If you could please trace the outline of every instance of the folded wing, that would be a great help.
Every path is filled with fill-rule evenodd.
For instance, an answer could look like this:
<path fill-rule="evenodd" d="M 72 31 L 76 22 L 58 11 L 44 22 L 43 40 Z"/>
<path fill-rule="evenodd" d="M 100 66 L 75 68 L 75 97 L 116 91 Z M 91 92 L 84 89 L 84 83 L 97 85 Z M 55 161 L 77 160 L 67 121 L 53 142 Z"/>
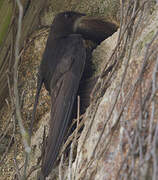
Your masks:
<path fill-rule="evenodd" d="M 42 165 L 42 172 L 45 177 L 49 174 L 53 167 L 55 160 L 56 160 L 66 132 L 69 121 L 71 117 L 73 105 L 75 100 L 79 85 L 80 81 L 84 68 L 86 57 L 85 49 L 83 45 L 83 43 L 81 37 L 74 35 L 70 37 L 70 41 L 65 40 L 64 39 L 63 44 L 70 48 L 66 48 L 64 53 L 63 54 L 59 64 L 57 66 L 52 78 L 50 86 L 51 101 L 52 105 L 51 106 L 51 113 L 49 131 L 47 143 L 43 160 Z"/>

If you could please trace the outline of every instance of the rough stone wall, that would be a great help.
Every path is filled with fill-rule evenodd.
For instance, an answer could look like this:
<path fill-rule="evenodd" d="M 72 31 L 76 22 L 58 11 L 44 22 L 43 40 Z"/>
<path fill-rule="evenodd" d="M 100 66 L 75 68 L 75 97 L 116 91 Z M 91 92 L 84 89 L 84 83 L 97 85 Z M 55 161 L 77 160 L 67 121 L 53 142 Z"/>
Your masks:
<path fill-rule="evenodd" d="M 119 59 L 115 58 L 120 62 L 118 69 L 112 74 L 109 85 L 99 103 L 95 104 L 95 108 L 91 105 L 88 109 L 86 115 L 86 120 L 84 129 L 79 139 L 77 150 L 77 155 L 72 167 L 72 175 L 77 179 L 113 180 L 120 179 L 132 179 L 132 177 L 138 179 L 152 178 L 157 177 L 157 172 L 151 170 L 154 166 L 154 159 L 157 155 L 157 151 L 154 147 L 154 143 L 150 138 L 157 139 L 156 130 L 158 123 L 157 119 L 158 111 L 158 93 L 157 88 L 158 82 L 157 78 L 158 64 L 158 53 L 157 49 L 158 43 L 158 8 L 157 6 L 151 14 L 144 12 L 143 14 L 139 14 L 135 22 L 135 24 L 139 23 L 134 38 L 130 37 L 126 45 L 126 49 L 123 57 Z M 119 32 L 117 32 L 111 37 L 104 41 L 93 53 L 93 58 L 98 60 L 102 59 L 104 65 L 106 64 L 112 54 L 117 43 Z M 140 21 L 138 20 L 140 16 L 142 16 Z M 133 46 L 130 45 L 133 40 Z M 94 109 L 97 112 L 93 113 Z M 100 140 L 100 135 L 102 135 Z"/>

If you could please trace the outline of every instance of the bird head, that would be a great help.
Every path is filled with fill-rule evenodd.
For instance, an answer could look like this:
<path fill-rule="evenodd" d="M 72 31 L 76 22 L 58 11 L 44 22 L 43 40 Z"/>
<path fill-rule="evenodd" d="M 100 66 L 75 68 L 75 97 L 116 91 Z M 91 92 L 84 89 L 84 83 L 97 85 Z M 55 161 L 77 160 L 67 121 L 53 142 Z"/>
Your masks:
<path fill-rule="evenodd" d="M 70 11 L 65 11 L 67 12 L 63 12 L 56 15 L 53 22 L 52 27 L 52 32 L 55 37 L 55 38 L 59 38 L 70 35 L 70 34 L 74 34 L 75 32 L 75 27 L 76 23 L 78 20 L 79 19 L 83 16 L 84 16 L 86 15 L 81 13 Z"/>
<path fill-rule="evenodd" d="M 107 38 L 117 31 L 118 27 L 119 26 L 115 24 L 104 20 L 104 17 L 96 17 L 86 16 L 85 14 L 77 12 L 71 11 L 67 11 L 57 14 L 55 17 L 52 25 L 51 30 L 52 37 L 57 38 L 61 38 L 65 36 L 67 36 L 71 34 L 78 34 L 82 35 L 83 38 L 86 39 L 90 40 L 99 44 L 99 43 Z"/>

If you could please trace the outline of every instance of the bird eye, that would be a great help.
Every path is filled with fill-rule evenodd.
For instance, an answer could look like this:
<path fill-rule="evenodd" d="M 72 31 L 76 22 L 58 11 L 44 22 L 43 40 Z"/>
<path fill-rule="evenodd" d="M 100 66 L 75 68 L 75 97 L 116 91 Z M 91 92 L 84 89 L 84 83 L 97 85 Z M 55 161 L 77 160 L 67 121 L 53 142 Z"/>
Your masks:
<path fill-rule="evenodd" d="M 64 15 L 66 19 L 67 19 L 71 17 L 71 14 L 69 13 L 65 13 Z"/>

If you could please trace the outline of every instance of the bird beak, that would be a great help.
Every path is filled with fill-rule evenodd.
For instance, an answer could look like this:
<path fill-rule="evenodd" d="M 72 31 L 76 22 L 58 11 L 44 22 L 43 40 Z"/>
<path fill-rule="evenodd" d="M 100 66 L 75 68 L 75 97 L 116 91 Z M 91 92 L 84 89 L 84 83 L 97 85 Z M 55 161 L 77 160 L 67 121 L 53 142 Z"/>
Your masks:
<path fill-rule="evenodd" d="M 82 35 L 84 39 L 88 39 L 93 41 L 99 44 L 102 41 L 110 36 L 115 32 L 117 31 L 118 27 L 119 26 L 115 24 L 104 20 L 104 18 L 99 17 L 81 16 L 76 21 L 74 25 L 74 33 Z"/>

